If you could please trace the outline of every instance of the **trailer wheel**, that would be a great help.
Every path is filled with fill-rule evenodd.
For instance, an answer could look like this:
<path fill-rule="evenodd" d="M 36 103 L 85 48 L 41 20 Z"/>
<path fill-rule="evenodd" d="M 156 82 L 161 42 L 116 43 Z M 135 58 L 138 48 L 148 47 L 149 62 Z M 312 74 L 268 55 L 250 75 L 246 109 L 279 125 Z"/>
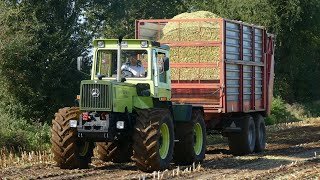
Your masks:
<path fill-rule="evenodd" d="M 206 143 L 206 129 L 203 116 L 201 111 L 197 110 L 192 113 L 192 121 L 187 123 L 176 123 L 175 128 L 175 132 L 176 138 L 180 141 L 175 144 L 174 155 L 174 160 L 176 164 L 183 165 L 188 165 L 193 163 L 194 162 L 202 162 L 205 157 Z"/>
<path fill-rule="evenodd" d="M 120 163 L 129 162 L 131 161 L 132 151 L 132 144 L 126 141 L 116 141 L 114 142 L 102 142 L 96 143 L 97 147 L 98 157 L 99 159 L 106 162 L 110 161 L 114 163 Z"/>
<path fill-rule="evenodd" d="M 240 134 L 238 133 L 233 133 L 229 134 L 228 140 L 229 144 L 229 148 L 232 154 L 235 155 L 241 155 L 248 154 L 253 152 L 255 147 L 256 136 L 255 125 L 253 119 L 251 115 L 246 115 L 240 122 L 242 130 Z"/>
<path fill-rule="evenodd" d="M 55 115 L 55 120 L 53 118 L 51 131 L 52 135 L 51 139 L 52 147 L 51 149 L 54 155 L 54 159 L 59 167 L 63 169 L 86 168 L 88 168 L 88 164 L 91 163 L 91 158 L 93 154 L 93 143 L 77 141 L 77 132 L 76 128 L 71 128 L 69 125 L 69 120 L 78 120 L 80 112 L 78 108 L 72 107 L 66 107 L 59 110 Z"/>
<path fill-rule="evenodd" d="M 255 147 L 254 151 L 257 152 L 261 152 L 265 150 L 266 144 L 266 131 L 265 124 L 263 116 L 259 114 L 254 114 L 253 117 L 255 121 L 256 138 Z"/>
<path fill-rule="evenodd" d="M 138 115 L 134 129 L 133 138 L 133 159 L 136 163 L 136 166 L 141 170 L 147 172 L 151 172 L 157 170 L 161 170 L 165 169 L 169 166 L 172 159 L 173 154 L 174 142 L 174 134 L 173 123 L 170 112 L 165 109 L 147 109 L 143 110 L 137 110 Z"/>

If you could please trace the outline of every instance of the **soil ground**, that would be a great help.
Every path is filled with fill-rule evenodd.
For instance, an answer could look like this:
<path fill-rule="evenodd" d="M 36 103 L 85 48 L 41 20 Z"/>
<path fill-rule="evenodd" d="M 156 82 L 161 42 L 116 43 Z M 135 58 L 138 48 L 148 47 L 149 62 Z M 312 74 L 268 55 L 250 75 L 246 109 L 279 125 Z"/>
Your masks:
<path fill-rule="evenodd" d="M 173 163 L 169 170 L 151 173 L 150 174 L 139 171 L 133 163 L 116 164 L 109 162 L 105 163 L 94 158 L 90 168 L 83 170 L 78 169 L 74 170 L 62 170 L 56 167 L 54 163 L 39 163 L 31 165 L 8 167 L 0 170 L 0 179 L 48 179 L 52 180 L 57 179 L 126 179 L 219 179 L 320 179 L 320 119 L 315 119 L 302 122 L 276 126 L 267 127 L 268 140 L 267 141 L 267 149 L 261 153 L 255 153 L 245 156 L 234 156 L 229 153 L 226 138 L 210 137 L 210 144 L 207 149 L 206 157 L 203 163 L 190 166 L 177 167 Z"/>

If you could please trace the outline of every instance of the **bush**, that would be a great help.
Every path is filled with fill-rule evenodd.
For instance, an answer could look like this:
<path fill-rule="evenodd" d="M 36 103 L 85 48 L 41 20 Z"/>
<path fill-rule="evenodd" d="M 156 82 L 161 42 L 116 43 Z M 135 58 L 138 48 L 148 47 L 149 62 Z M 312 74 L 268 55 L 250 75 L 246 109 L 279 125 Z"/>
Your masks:
<path fill-rule="evenodd" d="M 290 112 L 288 107 L 292 107 L 283 100 L 279 97 L 275 97 L 277 98 L 273 98 L 271 111 L 271 115 L 266 119 L 266 124 L 268 125 L 281 123 L 292 122 L 302 120 L 301 118 L 295 116 L 292 112 L 294 111 L 293 108 L 292 108 Z"/>
<path fill-rule="evenodd" d="M 309 110 L 308 111 L 308 117 L 320 117 L 320 101 L 315 101 L 317 102 L 307 103 L 306 102 L 305 109 Z"/>
<path fill-rule="evenodd" d="M 9 149 L 15 151 L 24 150 L 28 151 L 45 150 L 49 148 L 50 144 L 50 128 L 48 124 L 32 123 L 28 122 L 24 119 L 15 117 L 6 113 L 1 112 L 0 115 L 1 122 L 0 120 L 0 148 L 4 148 Z"/>
<path fill-rule="evenodd" d="M 320 115 L 320 103 L 319 101 L 313 102 L 309 102 L 301 104 L 297 103 L 289 104 L 285 102 L 282 98 L 278 97 L 277 97 L 273 99 L 272 104 L 271 114 L 266 120 L 266 124 L 271 125 L 271 124 L 284 123 L 290 122 L 301 121 L 307 118 L 319 117 Z"/>

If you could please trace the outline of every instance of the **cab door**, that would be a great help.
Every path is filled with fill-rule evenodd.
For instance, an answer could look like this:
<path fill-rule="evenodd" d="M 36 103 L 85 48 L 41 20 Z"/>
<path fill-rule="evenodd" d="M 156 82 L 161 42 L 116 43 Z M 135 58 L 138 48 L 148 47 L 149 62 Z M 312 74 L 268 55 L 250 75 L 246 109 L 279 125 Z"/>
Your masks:
<path fill-rule="evenodd" d="M 153 69 L 153 78 L 155 89 L 155 97 L 157 97 L 162 101 L 169 101 L 171 98 L 171 80 L 170 76 L 169 59 L 169 55 L 168 51 L 160 49 L 153 49 L 152 53 Z M 168 63 L 167 67 L 165 67 L 166 65 L 164 64 Z"/>

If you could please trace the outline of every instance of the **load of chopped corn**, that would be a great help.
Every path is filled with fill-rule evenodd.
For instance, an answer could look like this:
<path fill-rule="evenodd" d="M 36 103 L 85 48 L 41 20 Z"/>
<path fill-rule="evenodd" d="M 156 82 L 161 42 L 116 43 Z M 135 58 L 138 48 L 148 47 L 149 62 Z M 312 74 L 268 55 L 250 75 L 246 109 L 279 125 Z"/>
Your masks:
<path fill-rule="evenodd" d="M 218 21 L 207 20 L 207 21 L 200 20 L 188 21 L 194 19 L 207 19 L 220 18 L 220 17 L 210 12 L 206 11 L 196 11 L 198 12 L 187 13 L 183 13 L 176 16 L 171 19 L 178 21 L 171 21 L 167 23 L 163 29 L 161 41 L 164 42 L 179 44 L 183 45 L 183 44 L 191 42 L 191 46 L 171 46 L 170 51 L 170 63 L 215 63 L 219 65 L 221 52 L 219 46 L 200 46 L 195 44 L 200 43 L 211 43 L 209 42 L 220 40 L 221 36 L 220 29 L 220 22 Z M 171 80 L 212 80 L 220 78 L 220 70 L 219 66 L 216 67 L 188 67 L 171 68 Z"/>

